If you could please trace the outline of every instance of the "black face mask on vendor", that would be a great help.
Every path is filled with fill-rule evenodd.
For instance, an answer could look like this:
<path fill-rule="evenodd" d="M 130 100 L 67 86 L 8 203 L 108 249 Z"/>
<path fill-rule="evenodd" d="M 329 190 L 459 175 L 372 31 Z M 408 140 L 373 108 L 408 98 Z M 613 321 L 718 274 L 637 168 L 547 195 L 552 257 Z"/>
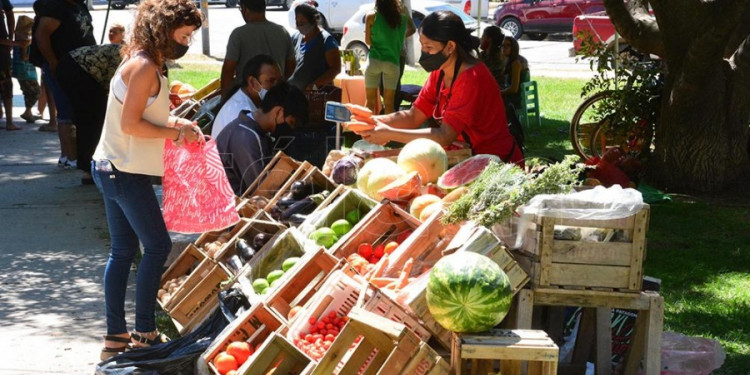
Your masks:
<path fill-rule="evenodd" d="M 419 62 L 423 69 L 424 69 L 428 72 L 431 72 L 440 68 L 446 61 L 449 58 L 442 54 L 445 47 L 442 50 L 434 54 L 423 52 L 420 57 Z"/>
<path fill-rule="evenodd" d="M 189 48 L 189 45 L 184 45 L 179 43 L 172 39 L 169 39 L 169 52 L 165 54 L 166 59 L 174 60 L 178 59 L 184 56 L 187 52 Z"/>

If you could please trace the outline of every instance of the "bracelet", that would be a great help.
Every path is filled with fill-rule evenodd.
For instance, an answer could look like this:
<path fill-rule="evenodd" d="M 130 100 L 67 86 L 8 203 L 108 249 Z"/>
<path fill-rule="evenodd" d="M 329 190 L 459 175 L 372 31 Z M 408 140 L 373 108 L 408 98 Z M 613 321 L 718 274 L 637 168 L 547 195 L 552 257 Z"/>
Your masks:
<path fill-rule="evenodd" d="M 176 139 L 173 139 L 174 142 L 178 142 L 182 141 L 184 136 L 183 133 L 183 127 L 180 127 L 178 130 L 178 135 Z"/>

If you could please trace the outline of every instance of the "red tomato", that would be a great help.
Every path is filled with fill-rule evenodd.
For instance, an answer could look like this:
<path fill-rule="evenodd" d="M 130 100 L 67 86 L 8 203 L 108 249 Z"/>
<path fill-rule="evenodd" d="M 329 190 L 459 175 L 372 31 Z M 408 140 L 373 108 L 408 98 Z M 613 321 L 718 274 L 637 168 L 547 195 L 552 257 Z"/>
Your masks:
<path fill-rule="evenodd" d="M 409 230 L 399 233 L 396 239 L 396 242 L 399 243 L 399 244 L 404 242 L 412 233 L 412 231 L 410 230 Z"/>
<path fill-rule="evenodd" d="M 385 253 L 385 245 L 383 244 L 379 244 L 375 246 L 373 250 L 373 256 L 378 258 L 378 259 L 382 257 Z"/>
<path fill-rule="evenodd" d="M 369 264 L 374 264 L 378 263 L 378 262 L 380 258 L 379 258 L 374 255 L 367 260 L 371 263 Z"/>
<path fill-rule="evenodd" d="M 335 340 L 335 336 L 332 334 L 330 333 L 325 336 L 325 340 L 329 342 L 333 342 Z"/>
<path fill-rule="evenodd" d="M 310 325 L 312 325 L 316 324 L 316 318 L 314 317 L 310 317 L 308 321 Z"/>
<path fill-rule="evenodd" d="M 320 330 L 318 332 L 320 333 L 318 334 L 325 335 L 329 332 L 325 329 Z"/>
<path fill-rule="evenodd" d="M 329 318 L 332 319 L 336 319 L 338 316 L 337 312 L 334 310 L 329 313 Z"/>
<path fill-rule="evenodd" d="M 325 325 L 326 324 L 330 323 L 330 319 L 329 317 L 325 317 L 321 319 L 321 323 L 322 321 Z"/>
<path fill-rule="evenodd" d="M 366 243 L 363 243 L 359 245 L 358 250 L 358 254 L 364 258 L 367 259 L 371 257 L 373 253 L 373 248 L 370 244 Z"/>

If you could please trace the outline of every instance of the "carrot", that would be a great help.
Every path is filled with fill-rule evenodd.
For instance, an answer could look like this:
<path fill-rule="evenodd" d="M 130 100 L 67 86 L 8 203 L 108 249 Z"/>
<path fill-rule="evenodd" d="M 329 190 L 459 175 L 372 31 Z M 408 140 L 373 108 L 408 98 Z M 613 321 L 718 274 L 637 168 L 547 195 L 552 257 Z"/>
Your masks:
<path fill-rule="evenodd" d="M 351 119 L 351 120 L 355 121 L 362 122 L 374 125 L 376 124 L 375 120 L 371 117 L 366 117 L 355 114 L 352 114 Z"/>
<path fill-rule="evenodd" d="M 371 278 L 380 277 L 387 266 L 389 262 L 388 255 L 389 254 L 384 254 L 375 266 L 374 271 L 371 276 Z"/>
<path fill-rule="evenodd" d="M 414 264 L 414 260 L 413 257 L 411 257 L 405 262 L 404 266 L 403 271 L 407 276 L 410 275 Z"/>
<path fill-rule="evenodd" d="M 390 284 L 395 284 L 397 280 L 395 278 L 379 277 L 374 277 L 370 279 L 370 282 L 377 287 L 382 288 L 386 287 Z"/>
<path fill-rule="evenodd" d="M 349 103 L 344 103 L 344 105 L 352 114 L 357 115 L 363 117 L 371 117 L 372 115 L 372 111 L 368 108 L 360 105 Z"/>
<path fill-rule="evenodd" d="M 344 128 L 355 133 L 358 132 L 373 130 L 375 127 L 375 125 L 357 121 L 349 121 L 351 122 L 347 122 L 343 123 Z"/>
<path fill-rule="evenodd" d="M 384 287 L 382 288 L 385 289 L 396 290 L 397 282 L 398 281 L 394 281 Z"/>
<path fill-rule="evenodd" d="M 409 284 L 408 283 L 409 275 L 411 272 L 414 263 L 413 258 L 409 258 L 406 262 L 403 269 L 400 274 L 398 280 L 395 291 L 396 290 L 397 291 Z"/>

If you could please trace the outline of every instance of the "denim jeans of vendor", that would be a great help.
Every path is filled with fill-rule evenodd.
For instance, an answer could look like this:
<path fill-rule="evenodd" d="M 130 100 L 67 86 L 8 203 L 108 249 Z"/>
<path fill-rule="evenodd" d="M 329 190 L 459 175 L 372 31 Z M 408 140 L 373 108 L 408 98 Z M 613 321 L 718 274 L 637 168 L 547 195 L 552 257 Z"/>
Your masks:
<path fill-rule="evenodd" d="M 139 332 L 150 332 L 156 329 L 154 316 L 155 302 L 164 264 L 172 245 L 151 181 L 150 176 L 123 172 L 113 168 L 96 168 L 96 162 L 92 162 L 92 175 L 96 185 L 103 195 L 111 243 L 111 253 L 105 269 L 104 280 L 107 326 L 107 334 L 118 334 L 128 332 L 125 319 L 124 303 L 130 267 L 139 248 L 139 240 L 143 244 L 144 253 L 138 267 L 135 300 L 136 307 L 135 330 Z"/>

